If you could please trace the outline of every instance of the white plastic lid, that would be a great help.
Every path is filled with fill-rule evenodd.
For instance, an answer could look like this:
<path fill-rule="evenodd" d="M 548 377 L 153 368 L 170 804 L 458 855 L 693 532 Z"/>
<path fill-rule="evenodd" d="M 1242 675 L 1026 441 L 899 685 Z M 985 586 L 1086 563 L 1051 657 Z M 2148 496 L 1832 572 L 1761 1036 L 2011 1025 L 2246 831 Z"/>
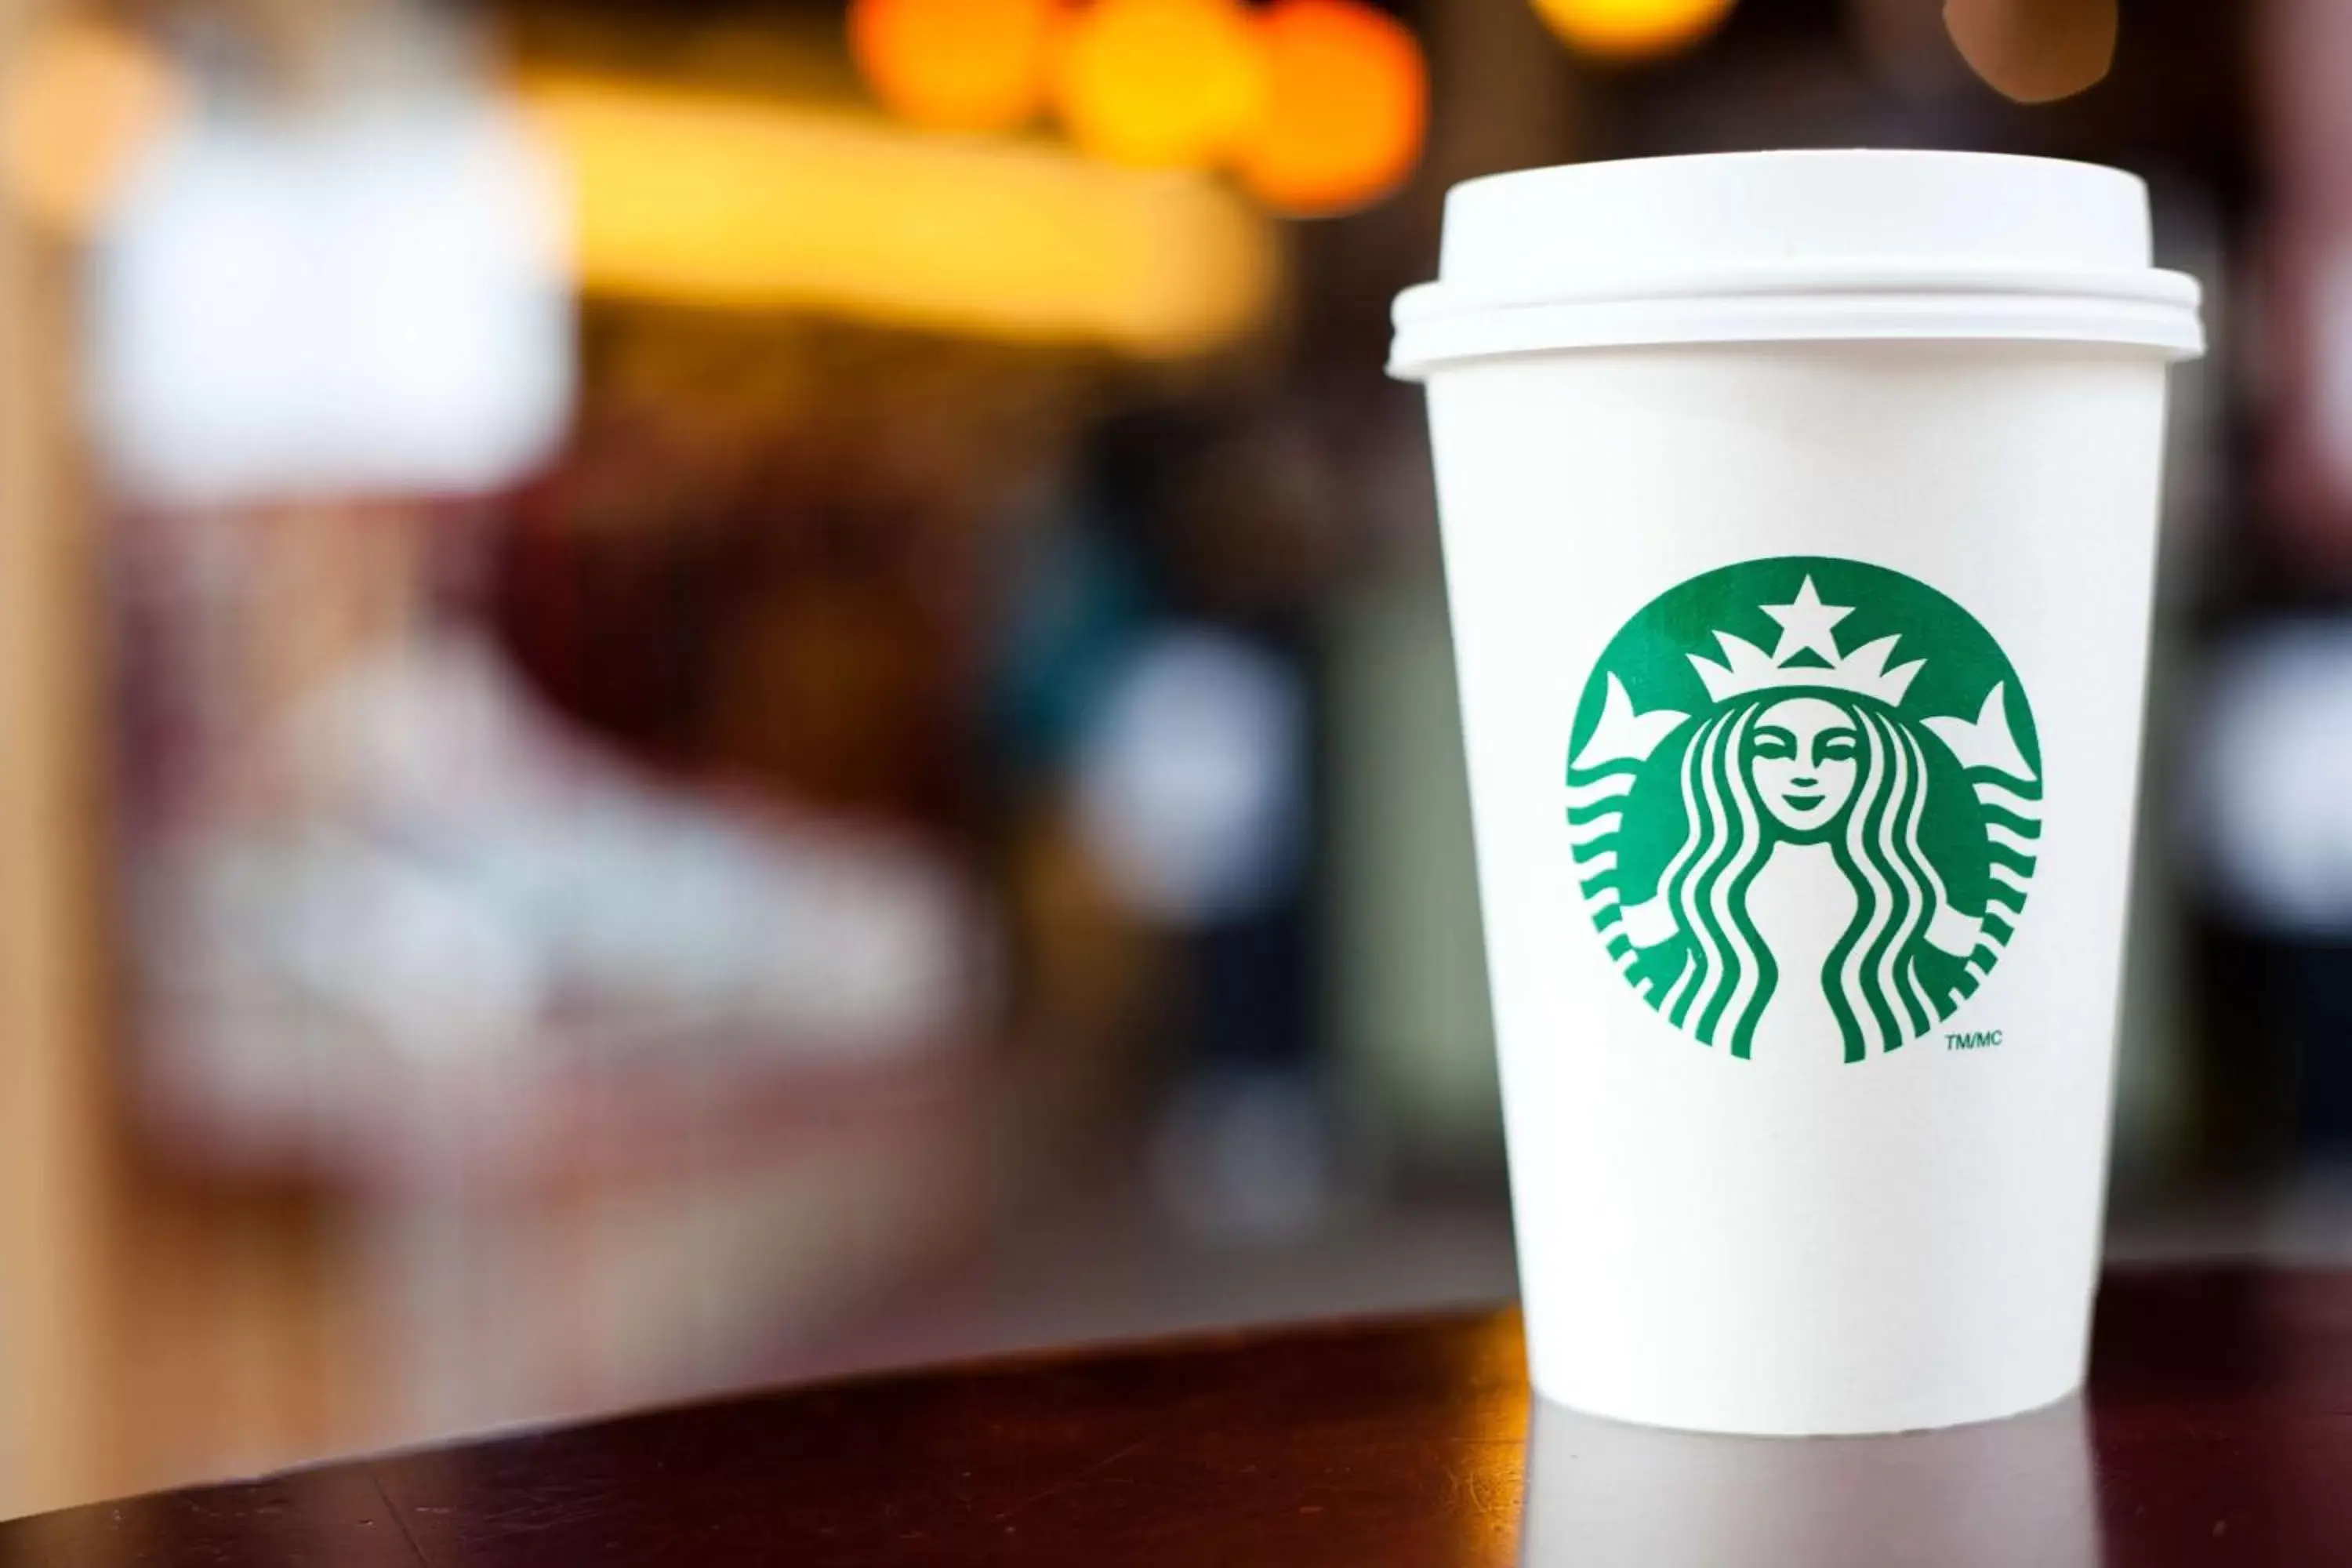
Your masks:
<path fill-rule="evenodd" d="M 1455 185 L 1447 199 L 1439 280 L 1406 289 L 1395 302 L 1391 374 L 1413 380 L 1453 363 L 1500 354 L 1615 345 L 1809 340 L 2024 340 L 2139 346 L 2178 360 L 2204 352 L 2196 280 L 2152 267 L 2147 188 L 2135 175 L 2094 164 L 2019 156 L 1925 151 L 1847 150 L 1769 152 L 1583 163 L 1491 175 Z"/>

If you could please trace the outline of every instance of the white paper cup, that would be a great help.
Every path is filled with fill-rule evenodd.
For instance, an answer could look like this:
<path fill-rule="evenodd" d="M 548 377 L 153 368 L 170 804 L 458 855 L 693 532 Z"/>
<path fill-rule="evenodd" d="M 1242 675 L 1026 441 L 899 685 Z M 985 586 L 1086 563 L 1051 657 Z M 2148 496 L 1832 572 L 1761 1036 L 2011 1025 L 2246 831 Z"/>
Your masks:
<path fill-rule="evenodd" d="M 2095 1276 L 2150 602 L 2166 363 L 2200 352 L 2194 283 L 2150 268 L 2146 194 L 2132 176 L 2081 164 L 1964 154 L 1852 152 L 1688 158 L 1542 170 L 1468 183 L 1450 196 L 1441 279 L 1401 298 L 1393 369 L 1428 386 L 1505 1101 L 1531 1373 L 1541 1395 L 1590 1413 L 1658 1425 L 1752 1434 L 1862 1433 L 1953 1425 L 2048 1405 L 2080 1384 Z"/>

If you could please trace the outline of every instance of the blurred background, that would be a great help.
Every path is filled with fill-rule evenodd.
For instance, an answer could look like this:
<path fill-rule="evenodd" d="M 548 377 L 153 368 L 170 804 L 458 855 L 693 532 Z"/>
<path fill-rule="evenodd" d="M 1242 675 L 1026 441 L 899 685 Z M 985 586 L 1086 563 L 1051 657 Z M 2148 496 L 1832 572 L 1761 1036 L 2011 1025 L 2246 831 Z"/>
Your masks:
<path fill-rule="evenodd" d="M 2217 352 L 2178 375 L 2158 667 L 2116 1146 L 2116 1253 L 2352 1258 L 2352 6 L 2317 0 L 0 0 L 0 1512 L 731 1386 L 1102 1336 L 1508 1296 L 1514 1284 L 1466 816 L 1420 394 L 1381 376 L 1390 297 L 1433 272 L 1444 188 L 1490 170 L 1591 158 L 1820 143 L 1991 148 L 2120 163 L 2153 187 L 2160 260 L 2204 278 Z"/>

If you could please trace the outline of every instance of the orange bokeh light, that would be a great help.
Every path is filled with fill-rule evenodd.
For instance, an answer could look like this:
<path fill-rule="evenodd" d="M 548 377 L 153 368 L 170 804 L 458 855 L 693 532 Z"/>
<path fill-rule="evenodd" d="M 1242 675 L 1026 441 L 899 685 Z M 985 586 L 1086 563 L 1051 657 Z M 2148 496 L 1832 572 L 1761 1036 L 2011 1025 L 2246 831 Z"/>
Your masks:
<path fill-rule="evenodd" d="M 182 107 L 186 89 L 167 58 L 143 37 L 93 19 L 55 21 L 35 30 L 19 47 L 0 85 L 0 187 L 34 219 L 56 232 L 83 234 L 98 223 L 131 167 Z"/>
<path fill-rule="evenodd" d="M 1058 0 L 851 0 L 847 36 L 854 58 L 877 98 L 896 115 L 916 125 L 948 131 L 986 132 L 1015 129 L 1035 116 L 1045 100 L 1051 39 L 1058 14 Z"/>
<path fill-rule="evenodd" d="M 1054 72 L 1055 100 L 1070 138 L 1083 152 L 1109 161 L 1138 165 L 1205 167 L 1231 158 L 1255 132 L 1267 106 L 1268 71 L 1265 49 L 1251 15 L 1234 0 L 1096 0 L 1067 25 Z"/>
<path fill-rule="evenodd" d="M 1324 216 L 1359 206 L 1389 194 L 1408 176 L 1420 157 L 1427 124 L 1428 91 L 1425 64 L 1418 40 L 1403 24 L 1358 0 L 1276 0 L 1264 14 L 1261 29 L 1269 68 L 1268 111 L 1239 158 L 1238 172 L 1245 185 L 1267 205 L 1295 216 Z"/>
<path fill-rule="evenodd" d="M 1627 60 L 1661 56 L 1689 47 L 1715 29 L 1730 11 L 1734 0 L 1533 0 L 1538 13 L 1564 41 L 1589 55 Z"/>

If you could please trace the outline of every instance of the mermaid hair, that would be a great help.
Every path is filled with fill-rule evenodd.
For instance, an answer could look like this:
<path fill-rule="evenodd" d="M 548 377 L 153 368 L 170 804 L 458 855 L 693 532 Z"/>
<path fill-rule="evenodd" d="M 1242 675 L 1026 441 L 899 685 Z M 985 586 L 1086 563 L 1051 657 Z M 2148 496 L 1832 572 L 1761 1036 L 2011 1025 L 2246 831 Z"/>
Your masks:
<path fill-rule="evenodd" d="M 1917 974 L 1917 951 L 1949 892 L 1918 841 L 1927 795 L 1928 763 L 1918 740 L 1903 721 L 1843 694 L 1821 692 L 1853 722 L 1858 767 L 1852 795 L 1830 834 L 1837 861 L 1859 894 L 1855 917 L 1832 948 L 1821 978 L 1850 1061 L 1899 1047 L 1944 1015 Z M 1780 831 L 1755 791 L 1748 763 L 1748 742 L 1758 717 L 1778 696 L 1747 699 L 1713 715 L 1691 737 L 1681 758 L 1680 783 L 1686 837 L 1660 876 L 1656 889 L 1686 948 L 1682 966 L 1656 1006 L 1676 1026 L 1741 1058 L 1750 1054 L 1755 1028 L 1780 979 L 1771 954 L 1748 913 L 1747 895 Z"/>

